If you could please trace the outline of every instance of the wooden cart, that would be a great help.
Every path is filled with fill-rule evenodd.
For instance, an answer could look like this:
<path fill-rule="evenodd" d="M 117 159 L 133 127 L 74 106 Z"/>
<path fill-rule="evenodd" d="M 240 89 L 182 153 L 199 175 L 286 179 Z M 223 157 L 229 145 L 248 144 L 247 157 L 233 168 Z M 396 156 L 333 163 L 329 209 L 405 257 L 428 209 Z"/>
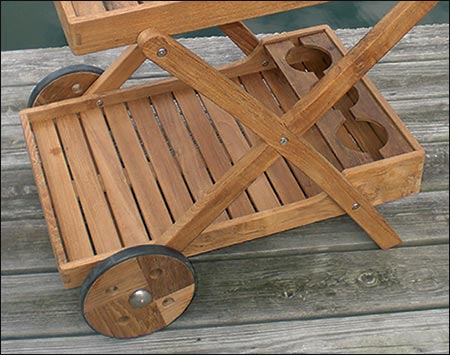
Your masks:
<path fill-rule="evenodd" d="M 191 302 L 195 291 L 195 273 L 187 257 L 345 214 L 355 220 L 382 249 L 399 245 L 402 241 L 373 206 L 419 192 L 425 153 L 365 74 L 434 6 L 436 2 L 400 2 L 348 53 L 329 27 L 321 26 L 258 40 L 240 20 L 317 4 L 321 1 L 244 1 L 240 2 L 188 1 L 56 1 L 56 8 L 73 53 L 82 54 L 124 45 L 130 45 L 106 71 L 86 66 L 64 68 L 48 76 L 35 89 L 30 98 L 30 108 L 21 112 L 24 132 L 42 205 L 59 270 L 66 287 L 81 287 L 82 311 L 88 324 L 101 334 L 121 338 L 140 336 L 163 328 L 180 316 Z M 170 36 L 218 25 L 247 56 L 240 62 L 217 69 L 210 66 Z M 125 89 L 119 88 L 147 58 L 175 76 L 169 79 Z"/>

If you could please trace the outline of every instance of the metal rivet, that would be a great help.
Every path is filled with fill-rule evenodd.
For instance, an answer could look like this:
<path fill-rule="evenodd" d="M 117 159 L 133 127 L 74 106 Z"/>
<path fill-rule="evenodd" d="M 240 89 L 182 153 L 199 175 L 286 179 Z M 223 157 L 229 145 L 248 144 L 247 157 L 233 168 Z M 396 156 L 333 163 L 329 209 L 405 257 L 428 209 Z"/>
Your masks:
<path fill-rule="evenodd" d="M 72 88 L 72 92 L 75 94 L 80 94 L 82 92 L 82 88 L 81 84 L 77 83 L 73 84 Z"/>
<path fill-rule="evenodd" d="M 148 291 L 144 289 L 140 289 L 136 291 L 129 297 L 129 301 L 130 305 L 134 308 L 142 308 L 152 302 L 153 298 L 152 294 Z"/>
<path fill-rule="evenodd" d="M 280 140 L 280 144 L 282 145 L 286 145 L 289 141 L 290 140 L 286 137 L 282 137 Z"/>
<path fill-rule="evenodd" d="M 167 49 L 165 48 L 160 48 L 157 52 L 157 56 L 159 57 L 163 57 L 167 55 Z"/>
<path fill-rule="evenodd" d="M 103 102 L 100 98 L 99 101 L 98 99 L 96 103 L 98 107 L 102 107 L 103 106 Z"/>
<path fill-rule="evenodd" d="M 360 207 L 361 206 L 357 203 L 354 203 L 352 207 L 352 210 L 358 210 Z"/>
<path fill-rule="evenodd" d="M 262 62 L 262 66 L 265 67 L 267 67 L 269 65 L 269 61 L 265 60 Z"/>

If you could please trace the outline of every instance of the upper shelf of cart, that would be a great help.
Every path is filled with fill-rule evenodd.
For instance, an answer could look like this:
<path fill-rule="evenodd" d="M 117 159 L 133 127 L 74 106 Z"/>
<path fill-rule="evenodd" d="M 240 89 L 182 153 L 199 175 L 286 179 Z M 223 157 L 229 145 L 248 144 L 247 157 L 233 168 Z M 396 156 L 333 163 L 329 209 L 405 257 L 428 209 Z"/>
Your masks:
<path fill-rule="evenodd" d="M 138 35 L 143 31 L 150 28 L 172 35 L 184 33 L 281 12 L 320 4 L 328 1 L 54 1 L 58 14 L 68 42 L 73 52 L 78 55 L 136 43 Z"/>

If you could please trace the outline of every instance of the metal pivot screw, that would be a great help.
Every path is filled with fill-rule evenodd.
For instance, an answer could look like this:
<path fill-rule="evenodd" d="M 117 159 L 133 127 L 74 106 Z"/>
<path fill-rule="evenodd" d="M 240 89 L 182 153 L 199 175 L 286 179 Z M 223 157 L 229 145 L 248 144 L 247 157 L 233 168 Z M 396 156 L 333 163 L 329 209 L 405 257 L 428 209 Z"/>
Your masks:
<path fill-rule="evenodd" d="M 286 137 L 282 137 L 280 140 L 280 144 L 284 146 L 285 145 L 289 142 L 289 139 Z"/>
<path fill-rule="evenodd" d="M 354 203 L 352 207 L 352 210 L 358 210 L 360 208 L 360 204 L 356 203 Z"/>
<path fill-rule="evenodd" d="M 269 65 L 269 61 L 268 60 L 264 60 L 262 63 L 262 64 L 263 67 L 267 67 Z"/>
<path fill-rule="evenodd" d="M 100 98 L 99 100 L 97 100 L 96 104 L 98 107 L 102 107 L 103 106 L 103 102 Z"/>
<path fill-rule="evenodd" d="M 142 308 L 152 302 L 153 298 L 152 294 L 148 291 L 144 289 L 137 289 L 129 298 L 129 304 L 134 308 Z"/>
<path fill-rule="evenodd" d="M 160 48 L 159 50 L 158 48 L 157 55 L 159 57 L 164 57 L 166 56 L 168 51 L 167 50 L 166 48 Z"/>

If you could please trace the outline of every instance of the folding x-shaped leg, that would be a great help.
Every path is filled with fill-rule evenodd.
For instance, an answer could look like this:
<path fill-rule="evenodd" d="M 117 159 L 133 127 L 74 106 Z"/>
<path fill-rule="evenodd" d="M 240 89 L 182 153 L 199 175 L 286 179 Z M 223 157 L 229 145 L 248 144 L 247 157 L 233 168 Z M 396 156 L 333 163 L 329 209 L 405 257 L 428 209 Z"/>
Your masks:
<path fill-rule="evenodd" d="M 388 248 L 400 244 L 401 240 L 395 232 L 374 208 L 368 199 L 355 189 L 342 173 L 335 168 L 320 154 L 300 137 L 346 93 L 358 81 L 434 6 L 435 2 L 401 2 L 387 15 L 338 63 L 331 69 L 293 109 L 280 117 L 265 108 L 263 104 L 245 92 L 229 79 L 170 37 L 150 29 L 140 35 L 138 43 L 145 56 L 214 102 L 255 132 L 262 140 L 215 184 L 185 215 L 156 242 L 182 251 L 246 188 L 281 156 L 287 159 L 297 166 L 313 180 L 352 218 L 358 223 L 381 248 Z M 247 48 L 252 47 L 251 38 Z"/>

